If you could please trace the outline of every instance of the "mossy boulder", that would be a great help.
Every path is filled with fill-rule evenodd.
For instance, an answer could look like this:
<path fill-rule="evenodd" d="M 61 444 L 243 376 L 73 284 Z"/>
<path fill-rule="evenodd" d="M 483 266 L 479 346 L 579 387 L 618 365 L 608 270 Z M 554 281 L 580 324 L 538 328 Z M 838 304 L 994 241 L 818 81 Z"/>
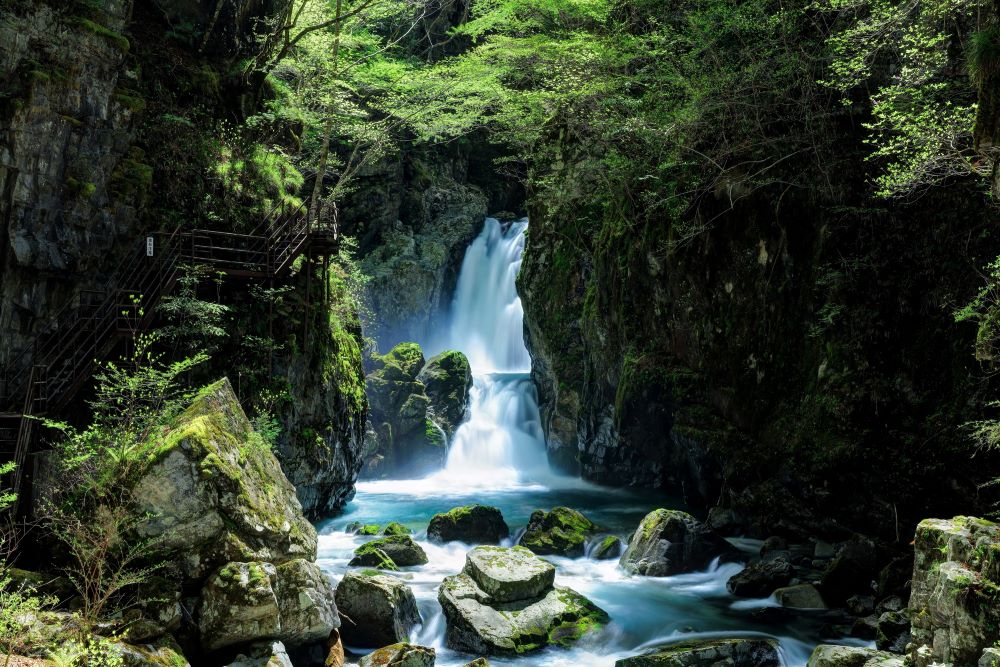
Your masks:
<path fill-rule="evenodd" d="M 837 645 L 819 645 L 813 650 L 806 667 L 903 667 L 903 657 L 869 648 Z"/>
<path fill-rule="evenodd" d="M 389 535 L 372 540 L 355 549 L 354 556 L 348 564 L 354 566 L 373 567 L 388 569 L 426 564 L 428 560 L 426 553 L 409 535 Z M 389 564 L 385 562 L 387 557 Z"/>
<path fill-rule="evenodd" d="M 342 636 L 347 645 L 368 648 L 380 647 L 406 641 L 412 628 L 421 622 L 415 598 L 409 587 L 397 578 L 376 573 L 352 571 L 346 574 L 336 589 L 336 606 L 347 619 L 341 629 Z"/>
<path fill-rule="evenodd" d="M 278 639 L 293 647 L 325 640 L 340 623 L 332 589 L 327 578 L 314 563 L 296 559 L 279 565 L 263 562 L 230 562 L 210 576 L 202 589 L 198 623 L 203 649 L 213 651 L 266 638 Z"/>
<path fill-rule="evenodd" d="M 427 532 L 428 539 L 435 542 L 461 541 L 470 544 L 498 544 L 509 537 L 510 530 L 498 508 L 477 504 L 453 508 L 447 512 L 434 515 L 430 521 Z"/>
<path fill-rule="evenodd" d="M 472 371 L 467 357 L 459 351 L 449 350 L 438 354 L 431 358 L 421 370 L 416 378 L 424 385 L 433 413 L 433 417 L 450 437 L 459 424 L 465 419 L 469 406 L 470 391 L 473 385 Z"/>
<path fill-rule="evenodd" d="M 402 474 L 412 476 L 442 468 L 447 451 L 447 434 L 433 418 L 435 411 L 424 385 L 417 377 L 424 365 L 424 357 L 417 343 L 401 343 L 385 355 L 373 359 L 373 369 L 366 378 L 366 392 L 369 399 L 372 434 L 369 439 L 373 449 L 365 452 L 366 462 L 365 475 L 369 477 L 389 477 Z"/>
<path fill-rule="evenodd" d="M 224 667 L 294 667 L 288 655 L 286 648 L 282 642 L 277 641 L 263 642 L 252 645 L 240 654 L 231 662 Z"/>
<path fill-rule="evenodd" d="M 578 511 L 565 507 L 557 507 L 548 512 L 537 510 L 530 516 L 526 531 L 520 541 L 521 545 L 540 555 L 558 555 L 570 557 L 578 557 L 584 555 L 586 544 L 589 537 L 597 530 L 597 526 Z"/>
<path fill-rule="evenodd" d="M 609 535 L 600 539 L 595 545 L 590 555 L 590 557 L 596 560 L 612 560 L 620 558 L 624 545 L 620 537 Z"/>
<path fill-rule="evenodd" d="M 648 653 L 619 660 L 615 663 L 615 667 L 780 667 L 782 663 L 779 654 L 777 641 L 769 639 L 744 638 L 685 641 L 656 649 Z"/>
<path fill-rule="evenodd" d="M 636 574 L 650 576 L 665 576 L 706 568 L 716 557 L 723 561 L 735 561 L 741 559 L 738 550 L 689 514 L 678 510 L 657 509 L 646 516 L 630 539 L 625 552 L 620 559 L 620 564 L 625 571 Z"/>
<path fill-rule="evenodd" d="M 142 535 L 157 540 L 160 547 L 178 554 L 178 565 L 186 577 L 196 580 L 229 561 L 265 561 L 276 563 L 302 558 L 315 560 L 317 541 L 315 529 L 304 517 L 294 489 L 284 475 L 277 459 L 252 427 L 228 381 L 224 379 L 201 390 L 190 406 L 150 444 L 145 465 L 133 493 L 139 511 L 149 517 L 140 528 Z"/>
<path fill-rule="evenodd" d="M 395 535 L 408 535 L 412 533 L 410 529 L 397 522 L 391 522 L 382 529 L 381 534 L 386 536 Z"/>
<path fill-rule="evenodd" d="M 556 567 L 521 547 L 508 548 L 493 546 L 479 546 L 468 552 L 464 571 L 494 600 L 500 602 L 507 602 L 538 597 L 553 586 Z"/>
<path fill-rule="evenodd" d="M 433 667 L 435 663 L 435 649 L 406 643 L 398 643 L 378 649 L 361 658 L 358 667 Z"/>
<path fill-rule="evenodd" d="M 456 650 L 483 655 L 511 656 L 530 652 L 551 644 L 567 646 L 607 622 L 607 614 L 581 595 L 570 589 L 553 585 L 554 568 L 523 548 L 478 547 L 468 554 L 463 573 L 445 578 L 439 590 L 438 598 L 447 621 L 445 644 Z"/>
<path fill-rule="evenodd" d="M 1000 525 L 974 517 L 956 517 L 948 520 L 927 519 L 918 524 L 914 542 L 914 563 L 909 613 L 912 624 L 911 658 L 916 667 L 927 667 L 935 663 L 962 665 L 976 665 L 985 648 L 994 646 L 1000 639 Z"/>
<path fill-rule="evenodd" d="M 123 667 L 190 667 L 190 663 L 183 654 L 181 648 L 172 637 L 168 635 L 150 643 L 129 643 L 119 640 L 112 640 L 111 649 L 121 657 Z"/>

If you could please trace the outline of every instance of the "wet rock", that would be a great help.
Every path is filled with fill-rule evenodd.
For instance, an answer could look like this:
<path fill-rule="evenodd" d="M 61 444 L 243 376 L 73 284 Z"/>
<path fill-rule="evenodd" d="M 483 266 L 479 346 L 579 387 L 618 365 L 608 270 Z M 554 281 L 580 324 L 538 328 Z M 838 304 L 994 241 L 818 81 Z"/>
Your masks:
<path fill-rule="evenodd" d="M 588 537 L 597 530 L 597 526 L 578 511 L 565 507 L 557 507 L 548 512 L 537 510 L 531 514 L 526 530 L 519 543 L 538 555 L 558 555 L 570 557 L 578 557 L 583 555 Z"/>
<path fill-rule="evenodd" d="M 555 567 L 546 561 L 536 557 L 529 551 L 521 547 L 511 548 L 482 546 L 474 549 L 468 553 L 464 572 L 470 576 L 485 593 L 498 602 L 507 602 L 537 597 L 554 585 Z"/>
<path fill-rule="evenodd" d="M 618 660 L 614 667 L 778 667 L 782 664 L 778 652 L 777 641 L 768 639 L 739 639 L 693 640 L 667 646 L 643 655 Z"/>
<path fill-rule="evenodd" d="M 453 649 L 481 655 L 515 655 L 538 649 L 550 644 L 567 645 L 607 622 L 607 615 L 584 597 L 568 588 L 553 586 L 554 568 L 524 548 L 478 547 L 469 553 L 463 573 L 445 578 L 437 595 L 447 621 L 446 644 Z"/>
<path fill-rule="evenodd" d="M 874 598 L 870 596 L 855 595 L 848 599 L 845 606 L 849 613 L 856 616 L 866 616 L 871 614 L 874 610 Z"/>
<path fill-rule="evenodd" d="M 790 563 L 782 557 L 771 560 L 754 562 L 728 580 L 727 589 L 734 595 L 741 597 L 768 597 L 774 590 L 788 585 L 792 578 L 794 571 Z"/>
<path fill-rule="evenodd" d="M 778 603 L 785 607 L 803 609 L 825 609 L 826 605 L 823 598 L 820 594 L 816 587 L 811 584 L 799 584 L 777 589 L 773 594 Z"/>
<path fill-rule="evenodd" d="M 417 376 L 417 380 L 423 383 L 432 409 L 432 417 L 443 429 L 450 438 L 460 423 L 465 419 L 469 406 L 470 391 L 473 385 L 473 379 L 470 365 L 466 356 L 458 351 L 450 350 L 438 354 L 428 360 Z"/>
<path fill-rule="evenodd" d="M 590 555 L 594 560 L 611 560 L 619 558 L 624 548 L 624 544 L 620 538 L 616 536 L 606 536 L 597 543 Z"/>
<path fill-rule="evenodd" d="M 210 576 L 202 590 L 198 621 L 203 647 L 209 651 L 266 638 L 278 639 L 290 645 L 301 645 L 326 639 L 339 622 L 333 591 L 326 577 L 314 563 L 298 559 L 278 566 L 264 562 L 236 562 L 228 564 Z"/>
<path fill-rule="evenodd" d="M 499 509 L 477 504 L 453 508 L 447 512 L 434 515 L 430 521 L 427 532 L 428 539 L 435 542 L 461 541 L 470 544 L 498 544 L 510 535 L 510 531 Z"/>
<path fill-rule="evenodd" d="M 277 563 L 299 558 L 316 559 L 316 531 L 303 515 L 295 490 L 285 477 L 275 455 L 259 442 L 227 379 L 203 389 L 191 405 L 175 421 L 153 455 L 152 463 L 142 472 L 133 492 L 138 511 L 149 517 L 140 528 L 142 535 L 155 539 L 161 548 L 178 554 L 178 565 L 187 578 L 198 580 L 225 563 L 235 561 L 266 561 Z"/>
<path fill-rule="evenodd" d="M 898 653 L 903 653 L 911 638 L 911 624 L 908 613 L 904 611 L 894 612 L 884 612 L 879 618 L 877 623 L 876 644 L 877 649 Z"/>
<path fill-rule="evenodd" d="M 899 596 L 891 596 L 879 602 L 875 610 L 878 615 L 880 615 L 888 611 L 899 611 L 905 608 L 907 606 Z"/>
<path fill-rule="evenodd" d="M 409 535 L 389 535 L 372 540 L 362 545 L 356 549 L 349 565 L 353 566 L 374 567 L 388 569 L 427 564 L 428 560 L 426 553 Z"/>
<path fill-rule="evenodd" d="M 771 552 L 778 551 L 787 552 L 789 548 L 787 540 L 785 538 L 778 536 L 773 536 L 764 540 L 759 552 L 762 557 Z"/>
<path fill-rule="evenodd" d="M 386 536 L 397 535 L 408 535 L 412 533 L 412 531 L 403 525 L 397 522 L 391 522 L 381 530 L 381 534 Z"/>
<path fill-rule="evenodd" d="M 977 667 L 1000 667 L 1000 648 L 988 648 L 984 650 Z"/>
<path fill-rule="evenodd" d="M 359 667 L 433 667 L 435 663 L 435 649 L 406 643 L 399 643 L 378 649 L 361 658 Z"/>
<path fill-rule="evenodd" d="M 903 667 L 902 657 L 868 648 L 843 646 L 839 645 L 819 645 L 813 650 L 806 667 Z"/>
<path fill-rule="evenodd" d="M 345 533 L 368 536 L 376 536 L 382 531 L 382 527 L 378 524 L 364 524 L 360 522 L 350 522 L 345 528 Z"/>
<path fill-rule="evenodd" d="M 876 573 L 877 555 L 876 546 L 872 540 L 862 535 L 855 535 L 843 545 L 824 573 L 821 582 L 821 587 L 832 603 L 841 604 L 853 593 L 870 594 Z"/>
<path fill-rule="evenodd" d="M 294 667 L 282 642 L 270 642 L 251 646 L 246 653 L 241 653 L 231 662 L 225 667 Z"/>
<path fill-rule="evenodd" d="M 620 559 L 621 566 L 628 572 L 648 576 L 665 576 L 705 568 L 716 558 L 726 561 L 738 560 L 740 556 L 738 550 L 689 514 L 676 510 L 658 509 L 647 515 L 631 538 L 625 552 Z"/>
<path fill-rule="evenodd" d="M 411 590 L 405 583 L 394 577 L 375 573 L 351 571 L 346 574 L 336 589 L 336 606 L 347 620 L 343 624 L 341 630 L 344 640 L 351 646 L 367 648 L 379 647 L 406 641 L 412 628 L 421 622 L 415 598 Z"/>
<path fill-rule="evenodd" d="M 985 591 L 995 590 L 1000 581 L 1000 526 L 991 522 L 971 517 L 958 517 L 949 520 L 927 519 L 918 524 L 914 542 L 914 567 L 909 612 L 912 623 L 912 659 L 916 667 L 927 667 L 934 663 L 977 664 L 985 648 L 994 646 L 1000 638 L 1000 604 L 983 602 L 989 598 Z"/>
<path fill-rule="evenodd" d="M 818 560 L 828 560 L 833 558 L 836 553 L 836 550 L 832 544 L 818 539 L 815 543 L 814 548 L 813 557 Z"/>
<path fill-rule="evenodd" d="M 463 667 L 488 667 L 491 665 L 486 658 L 481 657 L 471 662 L 465 664 Z"/>

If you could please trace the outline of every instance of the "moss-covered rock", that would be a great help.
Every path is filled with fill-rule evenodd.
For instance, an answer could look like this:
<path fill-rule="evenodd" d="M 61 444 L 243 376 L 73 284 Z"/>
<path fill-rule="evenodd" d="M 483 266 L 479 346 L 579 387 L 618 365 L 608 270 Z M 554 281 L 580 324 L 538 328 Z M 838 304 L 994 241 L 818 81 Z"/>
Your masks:
<path fill-rule="evenodd" d="M 400 523 L 393 521 L 388 524 L 382 529 L 381 534 L 386 536 L 397 535 L 408 535 L 412 533 L 410 529 Z"/>
<path fill-rule="evenodd" d="M 133 491 L 139 510 L 148 516 L 140 531 L 180 557 L 179 564 L 186 577 L 198 579 L 228 561 L 265 561 L 277 563 L 300 558 L 315 560 L 317 540 L 315 530 L 303 515 L 301 505 L 276 458 L 250 424 L 227 379 L 202 389 L 191 405 L 150 445 L 144 468 Z"/>
<path fill-rule="evenodd" d="M 677 510 L 657 509 L 646 516 L 630 539 L 628 546 L 619 563 L 628 572 L 649 576 L 665 576 L 705 568 L 716 558 L 726 561 L 738 560 L 740 556 L 738 550 L 689 514 Z"/>
<path fill-rule="evenodd" d="M 548 512 L 537 510 L 530 516 L 526 531 L 520 541 L 521 545 L 540 555 L 557 555 L 576 557 L 583 555 L 588 538 L 597 530 L 597 526 L 578 511 L 565 507 L 557 507 Z"/>
<path fill-rule="evenodd" d="M 409 535 L 389 535 L 372 540 L 355 549 L 354 556 L 349 564 L 353 566 L 372 567 L 387 569 L 427 564 L 428 560 L 426 553 Z"/>
<path fill-rule="evenodd" d="M 361 658 L 359 667 L 433 667 L 435 662 L 435 649 L 406 643 L 399 643 L 378 649 Z"/>
<path fill-rule="evenodd" d="M 301 559 L 277 565 L 263 562 L 230 562 L 213 574 L 202 588 L 198 622 L 203 648 L 210 651 L 267 638 L 276 638 L 293 647 L 325 640 L 340 623 L 332 589 L 327 578 L 315 564 Z"/>
<path fill-rule="evenodd" d="M 536 650 L 551 644 L 568 645 L 608 621 L 607 614 L 581 595 L 570 589 L 551 585 L 554 568 L 526 550 L 518 548 L 479 547 L 469 554 L 462 573 L 446 578 L 440 587 L 438 597 L 447 621 L 446 644 L 456 650 L 487 655 L 516 655 Z M 480 582 L 500 596 L 496 597 L 481 586 Z"/>
<path fill-rule="evenodd" d="M 779 667 L 782 663 L 778 651 L 778 642 L 770 639 L 754 639 L 734 638 L 685 641 L 659 648 L 645 654 L 618 660 L 614 667 Z"/>
<path fill-rule="evenodd" d="M 470 544 L 497 544 L 510 536 L 510 530 L 498 508 L 477 504 L 453 508 L 447 512 L 434 515 L 428 524 L 427 535 L 429 540 L 439 542 L 461 541 Z"/>
<path fill-rule="evenodd" d="M 837 645 L 819 645 L 813 650 L 806 667 L 903 667 L 903 657 L 869 648 Z"/>
<path fill-rule="evenodd" d="M 620 537 L 609 535 L 604 537 L 595 545 L 590 557 L 596 560 L 611 560 L 620 558 L 624 545 Z"/>
<path fill-rule="evenodd" d="M 366 648 L 375 648 L 406 641 L 412 628 L 421 622 L 414 595 L 407 585 L 395 577 L 367 572 L 350 571 L 344 576 L 336 590 L 337 607 L 348 620 L 341 629 L 342 636 L 348 645 Z"/>
<path fill-rule="evenodd" d="M 416 378 L 424 385 L 432 410 L 432 417 L 450 437 L 459 424 L 464 420 L 468 410 L 470 393 L 473 383 L 471 368 L 467 357 L 459 351 L 449 350 L 438 354 L 431 358 L 421 370 Z"/>
<path fill-rule="evenodd" d="M 957 517 L 949 520 L 927 519 L 918 524 L 914 544 L 914 565 L 909 612 L 912 628 L 911 658 L 917 667 L 928 667 L 933 663 L 975 665 L 985 649 L 1000 640 L 1000 526 L 991 522 L 971 517 Z"/>

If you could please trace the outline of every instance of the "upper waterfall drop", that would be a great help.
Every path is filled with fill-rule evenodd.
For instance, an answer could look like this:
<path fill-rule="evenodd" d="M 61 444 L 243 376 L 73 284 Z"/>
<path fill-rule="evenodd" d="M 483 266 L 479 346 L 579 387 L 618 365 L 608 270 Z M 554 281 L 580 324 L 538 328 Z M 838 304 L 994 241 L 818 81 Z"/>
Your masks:
<path fill-rule="evenodd" d="M 531 360 L 523 338 L 523 308 L 516 290 L 516 278 L 520 267 L 528 221 L 526 219 L 511 223 L 505 227 L 497 219 L 487 218 L 482 232 L 468 248 L 462 265 L 451 312 L 451 323 L 447 338 L 449 347 L 464 351 L 476 375 L 494 372 L 523 373 L 530 372 Z"/>

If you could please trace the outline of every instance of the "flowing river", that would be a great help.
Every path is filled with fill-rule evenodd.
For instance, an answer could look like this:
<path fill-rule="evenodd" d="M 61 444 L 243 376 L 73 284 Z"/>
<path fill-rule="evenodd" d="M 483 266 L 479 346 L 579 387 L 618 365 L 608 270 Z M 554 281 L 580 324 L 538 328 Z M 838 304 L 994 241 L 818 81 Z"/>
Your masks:
<path fill-rule="evenodd" d="M 530 359 L 523 341 L 523 311 L 515 286 L 528 222 L 524 220 L 506 226 L 488 218 L 481 234 L 468 249 L 456 289 L 450 328 L 423 347 L 429 356 L 443 349 L 459 349 L 469 357 L 474 376 L 469 419 L 456 430 L 444 469 L 424 479 L 362 482 L 342 515 L 320 525 L 319 564 L 337 581 L 343 574 L 355 548 L 370 538 L 345 533 L 345 526 L 351 522 L 376 523 L 399 522 L 410 528 L 430 559 L 428 565 L 406 568 L 397 574 L 413 589 L 424 622 L 411 633 L 410 642 L 436 648 L 438 666 L 459 666 L 477 657 L 448 650 L 444 645 L 445 622 L 436 595 L 443 578 L 461 571 L 469 546 L 458 543 L 436 544 L 426 541 L 427 522 L 435 514 L 460 505 L 480 503 L 499 507 L 517 540 L 533 510 L 564 506 L 579 510 L 604 529 L 625 539 L 645 514 L 656 507 L 683 508 L 682 503 L 663 497 L 604 488 L 552 474 L 547 464 L 536 396 L 530 377 Z M 545 557 L 557 566 L 556 583 L 578 590 L 610 614 L 611 622 L 605 629 L 582 639 L 573 649 L 553 648 L 511 659 L 490 658 L 491 664 L 531 667 L 610 667 L 619 659 L 679 639 L 765 635 L 780 639 L 782 660 L 789 666 L 804 666 L 814 644 L 832 640 L 823 629 L 830 619 L 820 612 L 784 616 L 771 600 L 739 600 L 728 594 L 725 581 L 743 567 L 735 563 L 711 567 L 706 571 L 662 578 L 627 576 L 615 561 Z M 744 540 L 735 543 L 750 553 L 759 548 L 759 542 Z"/>

